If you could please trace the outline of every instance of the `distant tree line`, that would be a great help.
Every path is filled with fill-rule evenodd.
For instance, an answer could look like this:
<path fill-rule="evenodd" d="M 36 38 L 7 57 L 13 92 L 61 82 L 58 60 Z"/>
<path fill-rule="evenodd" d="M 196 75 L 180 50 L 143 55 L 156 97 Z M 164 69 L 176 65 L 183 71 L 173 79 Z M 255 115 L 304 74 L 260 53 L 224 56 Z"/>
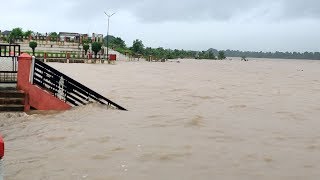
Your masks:
<path fill-rule="evenodd" d="M 288 59 L 303 59 L 316 60 L 320 60 L 320 52 L 302 52 L 304 53 L 296 52 L 278 52 L 280 51 L 272 52 L 265 52 L 259 51 L 261 52 L 247 51 L 231 50 L 228 50 L 224 51 L 227 57 L 239 57 L 258 58 L 269 58 Z M 217 51 L 218 50 L 212 49 L 210 50 L 215 51 Z"/>
<path fill-rule="evenodd" d="M 301 59 L 320 60 L 320 52 L 278 52 L 280 51 L 272 52 L 263 52 L 231 50 L 220 51 L 211 48 L 205 51 L 200 51 L 172 49 L 166 49 L 162 47 L 155 48 L 149 47 L 145 47 L 142 41 L 138 39 L 133 42 L 132 46 L 128 47 L 123 40 L 119 37 L 115 37 L 110 35 L 108 39 L 109 41 L 109 47 L 123 54 L 129 54 L 133 56 L 143 57 L 147 58 L 151 56 L 152 58 L 157 59 L 176 59 L 180 58 L 182 59 L 186 58 L 205 59 L 217 60 L 218 59 L 224 59 L 227 57 L 234 57 L 257 58 L 268 58 L 291 59 Z M 24 31 L 20 28 L 14 28 L 11 32 L 8 37 L 3 37 L 6 41 L 10 43 L 14 43 L 18 40 L 22 40 L 23 37 L 27 37 L 35 33 L 30 30 Z M 58 38 L 58 34 L 55 32 L 51 32 L 48 36 L 52 39 Z M 84 49 L 89 49 L 87 47 L 90 42 L 90 39 L 84 40 L 82 44 L 86 46 Z M 34 50 L 37 45 L 34 43 L 29 46 Z M 104 42 L 105 46 L 107 43 L 107 37 L 105 37 Z"/>
<path fill-rule="evenodd" d="M 137 39 L 133 43 L 131 47 L 127 47 L 124 40 L 119 37 L 109 36 L 109 47 L 110 47 L 123 54 L 128 53 L 134 56 L 141 56 L 146 58 L 150 56 L 157 59 L 175 59 L 179 58 L 183 59 L 185 58 L 206 59 L 215 60 L 224 59 L 227 57 L 241 57 L 246 60 L 249 58 L 268 58 L 291 59 L 301 59 L 320 60 L 320 52 L 306 52 L 302 53 L 298 52 L 278 52 L 280 51 L 272 52 L 261 52 L 232 50 L 219 51 L 215 49 L 211 48 L 205 51 L 200 51 L 172 49 L 166 49 L 162 47 L 154 48 L 149 47 L 145 47 L 142 41 Z M 105 40 L 106 43 L 106 37 Z"/>
<path fill-rule="evenodd" d="M 138 39 L 133 42 L 132 46 L 128 47 L 123 40 L 119 37 L 115 37 L 110 35 L 108 39 L 109 41 L 109 47 L 114 49 L 119 52 L 123 54 L 129 54 L 135 56 L 143 57 L 147 58 L 151 56 L 156 59 L 174 59 L 181 58 L 210 59 L 215 60 L 220 59 L 224 59 L 227 57 L 246 57 L 243 59 L 250 58 L 268 58 L 291 59 L 301 59 L 320 60 L 320 52 L 278 52 L 280 51 L 272 52 L 263 52 L 231 50 L 220 51 L 211 48 L 205 51 L 200 51 L 172 49 L 166 49 L 162 47 L 155 48 L 149 47 L 145 47 L 142 41 Z M 13 28 L 8 37 L 2 37 L 2 39 L 10 43 L 14 43 L 18 40 L 28 37 L 33 34 L 38 34 L 30 30 L 24 31 L 20 28 Z M 48 36 L 52 39 L 57 39 L 59 35 L 55 32 L 51 32 Z M 88 40 L 83 40 L 82 44 L 85 46 L 84 50 L 88 50 L 87 46 L 91 41 L 90 37 Z M 33 50 L 37 47 L 35 43 L 30 44 L 30 46 Z M 107 37 L 105 37 L 104 42 L 105 46 L 107 43 Z"/>
<path fill-rule="evenodd" d="M 115 37 L 111 35 L 110 35 L 108 39 L 109 43 L 109 48 L 111 48 L 121 53 L 126 54 L 127 54 L 138 57 L 145 57 L 146 59 L 151 56 L 154 59 L 176 59 L 180 58 L 183 59 L 187 58 L 208 59 L 225 59 L 225 56 L 223 51 L 217 52 L 216 55 L 214 53 L 202 51 L 203 52 L 189 50 L 169 49 L 165 49 L 162 47 L 155 48 L 149 47 L 145 47 L 142 41 L 138 39 L 134 40 L 132 44 L 132 46 L 128 47 L 126 46 L 125 41 L 124 41 L 119 37 Z M 107 44 L 107 37 L 105 37 L 105 47 Z"/>

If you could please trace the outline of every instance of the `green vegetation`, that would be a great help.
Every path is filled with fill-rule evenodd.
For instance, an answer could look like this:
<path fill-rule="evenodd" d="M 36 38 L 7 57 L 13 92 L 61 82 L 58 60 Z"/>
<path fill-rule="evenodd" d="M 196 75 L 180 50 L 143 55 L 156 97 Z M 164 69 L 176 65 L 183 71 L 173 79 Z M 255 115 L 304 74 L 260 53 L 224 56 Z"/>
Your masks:
<path fill-rule="evenodd" d="M 210 50 L 198 52 L 196 56 L 195 55 L 196 59 L 203 59 L 216 60 L 216 57 L 213 51 L 214 50 L 208 49 Z"/>
<path fill-rule="evenodd" d="M 280 51 L 272 52 L 265 52 L 259 51 L 261 52 L 249 51 L 230 50 L 226 50 L 225 53 L 227 57 L 238 57 L 257 58 L 270 58 L 289 59 L 305 59 L 316 60 L 320 60 L 320 52 L 278 52 Z"/>
<path fill-rule="evenodd" d="M 219 51 L 218 55 L 218 59 L 221 60 L 227 59 L 226 58 L 224 51 Z"/>
<path fill-rule="evenodd" d="M 168 59 L 187 58 L 206 59 L 210 59 L 214 60 L 219 59 L 226 59 L 226 57 L 237 57 L 260 58 L 268 58 L 291 59 L 305 59 L 320 60 L 320 52 L 278 52 L 280 51 L 272 52 L 263 52 L 231 50 L 227 50 L 223 51 L 223 54 L 217 50 L 212 48 L 205 51 L 199 51 L 171 49 L 166 49 L 162 47 L 154 48 L 149 47 L 145 47 L 142 41 L 138 39 L 134 41 L 131 47 L 127 46 L 124 40 L 119 37 L 115 37 L 110 35 L 108 36 L 109 42 L 109 47 L 121 53 L 137 57 L 143 56 L 147 59 L 151 58 L 152 59 Z M 0 40 L 6 41 L 10 43 L 14 43 L 18 40 L 22 40 L 23 38 L 27 38 L 31 35 L 36 34 L 30 30 L 23 32 L 22 28 L 14 28 L 8 36 L 2 36 Z M 55 32 L 51 32 L 53 33 L 49 33 L 50 40 L 55 41 L 59 38 L 58 34 Z M 92 42 L 90 37 L 87 39 L 83 39 L 82 44 L 83 46 Z M 104 44 L 106 47 L 106 36 L 105 38 Z"/>
<path fill-rule="evenodd" d="M 124 54 L 126 50 L 128 50 L 126 46 L 125 41 L 120 38 L 121 37 L 115 37 L 110 35 L 108 36 L 109 44 L 108 42 L 109 46 L 107 47 L 117 50 L 119 52 Z M 107 37 L 105 37 L 104 40 L 104 45 L 107 46 Z"/>
<path fill-rule="evenodd" d="M 144 54 L 143 54 L 146 58 L 151 56 L 153 60 L 154 59 L 169 59 L 186 58 L 191 58 L 195 57 L 196 53 L 195 51 L 189 51 L 174 49 L 176 50 L 167 49 L 161 48 L 163 47 L 155 48 L 148 47 L 144 50 Z"/>
<path fill-rule="evenodd" d="M 83 39 L 82 42 L 83 45 L 88 44 L 91 42 L 91 39 Z"/>
<path fill-rule="evenodd" d="M 29 36 L 33 34 L 33 31 L 29 30 L 28 30 L 22 34 L 24 34 L 24 37 L 28 38 Z"/>
<path fill-rule="evenodd" d="M 23 38 L 24 32 L 23 34 L 22 28 L 14 28 L 11 32 L 9 36 L 9 43 L 14 43 L 18 40 L 22 40 Z"/>
<path fill-rule="evenodd" d="M 246 51 L 230 50 L 220 51 L 211 48 L 205 51 L 180 50 L 176 49 L 172 50 L 173 49 L 165 49 L 161 47 L 155 48 L 148 47 L 142 48 L 144 46 L 141 40 L 135 40 L 132 47 L 128 48 L 122 43 L 124 42 L 121 38 L 117 37 L 118 41 L 114 41 L 115 37 L 113 36 L 109 36 L 110 40 L 109 48 L 110 47 L 123 54 L 127 54 L 135 56 L 139 54 L 143 55 L 147 60 L 150 56 L 154 59 L 174 59 L 181 58 L 181 59 L 185 58 L 208 59 L 214 60 L 219 59 L 226 59 L 226 57 L 238 57 L 261 58 L 270 58 L 293 59 L 309 59 L 320 60 L 320 52 L 306 52 L 302 53 L 298 52 L 278 52 L 280 51 L 272 52 L 262 52 Z"/>
<path fill-rule="evenodd" d="M 134 39 L 133 46 L 130 48 L 135 55 L 142 55 L 144 51 L 144 46 L 141 40 L 136 39 L 135 41 Z"/>
<path fill-rule="evenodd" d="M 102 44 L 98 42 L 94 42 L 93 44 L 92 42 L 92 47 L 91 47 L 93 52 L 95 53 L 95 58 L 96 58 L 98 53 L 101 49 L 102 48 Z"/>
<path fill-rule="evenodd" d="M 216 58 L 213 52 L 214 51 L 209 51 L 208 54 L 208 59 L 214 59 L 215 61 Z"/>
<path fill-rule="evenodd" d="M 51 32 L 49 35 L 50 40 L 56 41 L 58 38 L 59 37 L 57 33 L 55 32 Z"/>
<path fill-rule="evenodd" d="M 84 44 L 83 47 L 84 52 L 85 50 L 85 54 L 86 56 L 89 49 L 90 45 L 89 47 L 89 44 Z"/>
<path fill-rule="evenodd" d="M 120 37 L 116 37 L 109 35 L 108 37 L 109 43 L 109 47 L 113 49 L 118 49 L 118 48 L 122 49 L 126 49 L 126 45 L 124 39 L 123 41 Z M 104 40 L 104 44 L 106 47 L 107 43 L 107 37 L 105 37 Z"/>
<path fill-rule="evenodd" d="M 161 47 L 157 48 L 153 48 L 149 47 L 143 48 L 145 47 L 142 41 L 138 39 L 136 39 L 133 43 L 131 47 L 127 47 L 124 41 L 119 37 L 109 36 L 109 47 L 123 54 L 132 55 L 130 56 L 139 57 L 144 56 L 147 60 L 149 56 L 153 58 L 151 59 L 166 59 L 187 58 L 191 58 L 195 57 L 196 52 L 194 51 L 189 51 L 174 49 L 176 50 L 166 49 L 165 49 Z M 105 39 L 105 47 L 106 45 L 106 37 Z"/>
<path fill-rule="evenodd" d="M 32 50 L 34 56 L 35 54 L 35 48 L 37 47 L 37 43 L 38 42 L 33 41 L 29 42 L 29 46 Z"/>

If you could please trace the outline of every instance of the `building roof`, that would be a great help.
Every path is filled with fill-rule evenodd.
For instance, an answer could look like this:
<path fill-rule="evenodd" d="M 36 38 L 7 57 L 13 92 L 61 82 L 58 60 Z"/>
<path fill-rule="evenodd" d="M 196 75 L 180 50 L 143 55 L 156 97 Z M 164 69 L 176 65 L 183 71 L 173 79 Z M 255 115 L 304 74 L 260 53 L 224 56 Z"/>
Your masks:
<path fill-rule="evenodd" d="M 80 34 L 79 33 L 65 32 L 59 32 L 59 36 L 63 35 L 67 36 L 65 35 L 70 36 L 79 36 Z"/>
<path fill-rule="evenodd" d="M 94 33 L 95 36 L 103 36 L 103 34 L 100 34 Z"/>

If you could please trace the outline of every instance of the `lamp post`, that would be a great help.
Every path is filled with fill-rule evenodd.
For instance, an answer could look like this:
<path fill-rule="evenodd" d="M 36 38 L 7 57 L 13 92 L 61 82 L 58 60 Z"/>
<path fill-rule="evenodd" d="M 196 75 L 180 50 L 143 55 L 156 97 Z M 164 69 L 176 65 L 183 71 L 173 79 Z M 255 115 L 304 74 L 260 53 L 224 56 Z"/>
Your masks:
<path fill-rule="evenodd" d="M 110 64 L 109 55 L 109 26 L 110 22 L 109 24 L 110 20 L 110 18 L 116 13 L 114 13 L 110 15 L 105 12 L 104 11 L 105 14 L 108 18 L 108 22 L 107 37 L 107 56 L 108 64 Z"/>

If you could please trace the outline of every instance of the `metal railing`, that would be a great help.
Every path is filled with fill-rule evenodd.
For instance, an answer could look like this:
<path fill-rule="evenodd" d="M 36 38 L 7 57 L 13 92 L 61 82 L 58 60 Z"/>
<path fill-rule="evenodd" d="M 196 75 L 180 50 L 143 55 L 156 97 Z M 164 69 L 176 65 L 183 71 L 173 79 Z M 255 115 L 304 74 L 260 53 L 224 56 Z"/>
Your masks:
<path fill-rule="evenodd" d="M 20 55 L 20 45 L 4 44 L 0 44 L 0 57 L 16 57 Z"/>
<path fill-rule="evenodd" d="M 52 93 L 54 96 L 67 103 L 74 106 L 85 105 L 91 102 L 96 102 L 116 108 L 120 110 L 126 110 L 126 109 L 106 98 L 94 91 L 71 78 L 55 69 L 37 59 L 33 59 L 32 66 L 33 69 L 31 73 L 30 79 L 31 83 L 39 86 Z"/>
<path fill-rule="evenodd" d="M 0 71 L 0 83 L 17 83 L 17 71 Z"/>
<path fill-rule="evenodd" d="M 17 83 L 17 78 L 18 62 L 17 64 L 18 57 L 20 54 L 20 45 L 2 44 L 0 44 L 0 83 Z"/>

